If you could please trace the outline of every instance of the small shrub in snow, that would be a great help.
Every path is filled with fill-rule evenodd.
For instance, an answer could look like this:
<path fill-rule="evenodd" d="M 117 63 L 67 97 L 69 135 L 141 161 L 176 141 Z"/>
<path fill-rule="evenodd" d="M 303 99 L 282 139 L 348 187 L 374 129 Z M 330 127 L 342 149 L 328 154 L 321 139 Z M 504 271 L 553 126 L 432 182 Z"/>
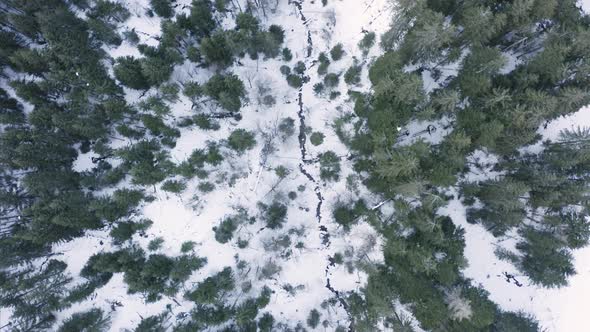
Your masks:
<path fill-rule="evenodd" d="M 210 304 L 215 303 L 221 300 L 223 295 L 230 291 L 234 290 L 235 286 L 235 282 L 232 270 L 230 267 L 226 267 L 220 272 L 207 278 L 196 286 L 197 287 L 192 291 L 186 293 L 185 297 L 190 300 L 200 304 Z"/>
<path fill-rule="evenodd" d="M 369 50 L 374 46 L 375 42 L 376 36 L 375 32 L 369 32 L 362 38 L 358 45 L 359 47 L 365 55 L 368 54 Z"/>
<path fill-rule="evenodd" d="M 238 76 L 231 74 L 215 74 L 204 86 L 204 93 L 217 101 L 222 107 L 231 112 L 235 112 L 239 111 L 242 105 L 241 100 L 246 94 L 245 88 L 243 83 Z"/>
<path fill-rule="evenodd" d="M 344 54 L 343 45 L 340 43 L 339 43 L 336 45 L 331 49 L 330 53 L 332 60 L 337 61 L 341 59 L 342 58 Z"/>
<path fill-rule="evenodd" d="M 140 40 L 138 35 L 135 31 L 134 29 L 132 30 L 127 30 L 123 32 L 123 36 L 126 41 L 130 44 L 132 45 L 136 45 Z"/>
<path fill-rule="evenodd" d="M 341 224 L 346 231 L 356 222 L 359 217 L 368 211 L 367 207 L 363 200 L 358 200 L 351 209 L 351 204 L 347 204 L 341 203 L 333 210 L 333 217 L 336 223 Z"/>
<path fill-rule="evenodd" d="M 317 83 L 313 86 L 313 90 L 316 95 L 320 95 L 324 92 L 325 88 L 324 84 L 322 83 Z"/>
<path fill-rule="evenodd" d="M 267 107 L 271 107 L 275 105 L 276 103 L 276 99 L 274 96 L 270 95 L 265 95 L 262 99 L 262 104 Z"/>
<path fill-rule="evenodd" d="M 344 80 L 347 84 L 351 85 L 355 85 L 360 83 L 361 82 L 361 78 L 362 66 L 358 64 L 356 60 L 355 63 L 345 72 L 344 76 Z"/>
<path fill-rule="evenodd" d="M 267 226 L 272 229 L 276 229 L 281 228 L 286 221 L 287 213 L 287 206 L 281 202 L 275 201 L 269 205 L 267 205 L 259 202 L 259 206 L 262 212 L 262 217 Z"/>
<path fill-rule="evenodd" d="M 305 63 L 302 61 L 298 61 L 295 65 L 293 69 L 294 72 L 300 75 L 302 75 L 305 73 L 306 67 Z"/>
<path fill-rule="evenodd" d="M 311 329 L 315 329 L 319 324 L 320 320 L 320 314 L 318 310 L 316 309 L 312 309 L 309 314 L 307 320 L 307 324 Z"/>
<path fill-rule="evenodd" d="M 212 191 L 215 189 L 215 185 L 213 183 L 209 182 L 201 182 L 197 187 L 198 190 L 204 193 L 207 193 Z"/>
<path fill-rule="evenodd" d="M 196 244 L 194 241 L 186 241 L 182 243 L 180 250 L 183 253 L 187 253 L 193 250 Z"/>
<path fill-rule="evenodd" d="M 215 239 L 220 243 L 226 243 L 233 238 L 233 232 L 237 229 L 239 224 L 239 220 L 235 217 L 227 217 L 222 220 L 218 226 L 212 227 L 215 234 Z"/>
<path fill-rule="evenodd" d="M 334 73 L 330 73 L 325 76 L 323 81 L 324 85 L 328 88 L 334 88 L 338 86 L 339 82 L 339 75 Z"/>
<path fill-rule="evenodd" d="M 282 119 L 280 123 L 279 124 L 278 129 L 281 134 L 281 137 L 283 141 L 284 141 L 289 138 L 295 134 L 295 120 L 292 118 L 288 117 L 283 119 Z"/>
<path fill-rule="evenodd" d="M 179 193 L 185 190 L 187 185 L 183 182 L 175 180 L 168 180 L 163 183 L 161 189 L 168 192 L 177 193 Z"/>
<path fill-rule="evenodd" d="M 280 68 L 280 72 L 284 75 L 287 76 L 291 73 L 291 69 L 290 67 L 286 65 L 282 65 Z"/>
<path fill-rule="evenodd" d="M 321 145 L 324 141 L 325 136 L 323 133 L 319 132 L 313 132 L 310 137 L 310 141 L 314 146 L 318 146 Z"/>
<path fill-rule="evenodd" d="M 288 169 L 284 166 L 280 165 L 275 168 L 275 173 L 280 179 L 284 179 L 290 173 L 289 169 Z"/>
<path fill-rule="evenodd" d="M 153 222 L 147 219 L 145 219 L 138 222 L 128 221 L 118 222 L 115 227 L 111 230 L 110 235 L 112 237 L 114 244 L 119 245 L 128 240 L 137 232 L 142 232 L 149 228 Z"/>
<path fill-rule="evenodd" d="M 327 151 L 319 155 L 320 169 L 320 178 L 325 181 L 338 181 L 339 179 L 341 168 L 340 159 L 335 153 L 331 151 Z"/>
<path fill-rule="evenodd" d="M 230 134 L 228 138 L 228 146 L 232 149 L 236 151 L 241 154 L 248 150 L 252 149 L 256 144 L 255 134 L 244 129 L 237 129 Z"/>
<path fill-rule="evenodd" d="M 291 61 L 293 57 L 291 50 L 288 48 L 283 48 L 282 53 L 283 60 L 287 62 Z"/>
<path fill-rule="evenodd" d="M 273 277 L 281 271 L 281 267 L 272 260 L 268 260 L 262 267 L 259 272 L 259 275 L 258 279 L 261 280 L 265 280 L 273 278 Z"/>
<path fill-rule="evenodd" d="M 328 57 L 325 52 L 321 52 L 318 59 L 319 63 L 317 71 L 319 75 L 324 75 L 327 73 L 329 65 L 330 65 L 330 61 Z"/>
<path fill-rule="evenodd" d="M 293 74 L 289 74 L 288 76 L 287 74 L 287 81 L 288 85 L 292 87 L 297 89 L 303 86 L 303 80 L 301 76 Z"/>
<path fill-rule="evenodd" d="M 159 249 L 160 249 L 164 242 L 164 239 L 161 237 L 157 237 L 149 242 L 148 247 L 147 247 L 149 251 L 156 251 Z"/>

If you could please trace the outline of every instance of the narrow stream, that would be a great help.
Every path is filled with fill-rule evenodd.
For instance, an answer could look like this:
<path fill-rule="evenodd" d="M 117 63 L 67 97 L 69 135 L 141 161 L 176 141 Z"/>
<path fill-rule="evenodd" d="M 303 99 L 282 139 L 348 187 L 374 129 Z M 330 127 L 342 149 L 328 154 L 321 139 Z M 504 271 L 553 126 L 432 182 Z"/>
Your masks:
<path fill-rule="evenodd" d="M 321 210 L 324 199 L 321 189 L 320 183 L 306 170 L 306 165 L 313 163 L 313 160 L 307 159 L 307 150 L 306 146 L 307 140 L 305 120 L 305 106 L 303 96 L 303 86 L 299 89 L 298 102 L 299 133 L 298 137 L 301 156 L 301 162 L 299 165 L 299 170 L 314 186 L 314 191 L 317 197 L 318 201 L 316 208 L 316 217 L 319 227 L 322 243 L 325 249 L 331 248 L 330 235 L 327 228 L 322 222 L 322 215 Z M 339 291 L 334 288 L 331 284 L 330 275 L 330 269 L 336 265 L 332 257 L 328 257 L 328 263 L 325 268 L 326 282 L 325 288 L 332 292 L 348 315 L 350 322 L 349 331 L 354 332 L 354 319 L 350 313 L 348 304 Z M 307 34 L 307 50 L 305 59 L 306 65 L 306 70 L 303 75 L 305 77 L 309 66 L 313 49 L 313 42 L 307 19 L 303 13 L 302 6 L 304 0 L 298 1 L 291 1 L 296 7 Z M 304 80 L 303 85 L 307 84 L 309 80 Z"/>

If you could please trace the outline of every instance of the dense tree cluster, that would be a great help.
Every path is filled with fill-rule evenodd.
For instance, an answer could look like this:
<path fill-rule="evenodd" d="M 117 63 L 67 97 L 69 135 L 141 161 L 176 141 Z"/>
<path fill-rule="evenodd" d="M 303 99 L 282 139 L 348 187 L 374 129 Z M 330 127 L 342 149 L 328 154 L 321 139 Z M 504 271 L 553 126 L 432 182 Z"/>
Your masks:
<path fill-rule="evenodd" d="M 467 331 L 537 330 L 536 324 L 527 317 L 503 312 L 487 299 L 487 295 L 461 276 L 460 269 L 465 265 L 463 233 L 449 219 L 438 216 L 438 210 L 449 198 L 447 188 L 459 185 L 465 203 L 470 206 L 467 220 L 484 224 L 496 237 L 514 229 L 521 235 L 515 251 L 498 252 L 500 257 L 510 260 L 535 283 L 549 287 L 566 285 L 568 276 L 574 274 L 571 249 L 587 245 L 590 225 L 586 219 L 588 186 L 586 158 L 587 130 L 567 131 L 555 142 L 544 142 L 540 153 L 523 153 L 520 149 L 539 141 L 538 128 L 548 121 L 574 112 L 590 102 L 586 87 L 589 49 L 586 42 L 590 24 L 574 1 L 423 1 L 398 1 L 392 28 L 382 38 L 381 43 L 387 52 L 372 64 L 369 75 L 374 93 L 355 95 L 355 112 L 358 118 L 353 139 L 346 143 L 360 154 L 355 160 L 355 170 L 369 173 L 363 180 L 367 187 L 396 205 L 396 223 L 384 224 L 369 218 L 387 239 L 385 264 L 372 274 L 362 294 L 352 293 L 348 301 L 355 312 L 357 329 L 370 330 L 383 318 L 392 326 L 404 325 L 392 312 L 390 303 L 396 299 L 411 306 L 422 327 L 430 330 Z M 506 175 L 475 183 L 462 181 L 462 176 L 471 169 L 466 156 L 479 149 L 497 154 L 500 160 L 495 170 Z M 445 118 L 452 130 L 438 145 L 410 138 L 403 127 L 413 120 L 436 121 Z M 337 222 L 348 224 L 354 216 L 346 206 L 333 210 Z M 437 82 L 433 90 L 424 90 L 424 72 Z M 441 67 L 457 66 L 456 74 L 445 76 Z"/>
<path fill-rule="evenodd" d="M 277 25 L 265 29 L 249 10 L 236 16 L 236 29 L 224 31 L 217 24 L 216 13 L 223 10 L 223 1 L 194 0 L 188 14 L 175 15 L 176 1 L 150 0 L 152 12 L 162 18 L 162 34 L 156 46 L 144 45 L 134 30 L 121 31 L 131 12 L 122 3 L 108 0 L 71 1 L 67 0 L 40 1 L 9 1 L 0 5 L 0 64 L 3 86 L 0 90 L 0 169 L 0 206 L 3 213 L 0 228 L 0 247 L 3 254 L 0 260 L 0 305 L 13 308 L 11 327 L 18 330 L 37 330 L 53 327 L 56 312 L 85 299 L 108 281 L 113 273 L 123 272 L 130 292 L 142 293 L 150 300 L 173 295 L 190 274 L 205 263 L 202 259 L 190 254 L 172 257 L 156 253 L 147 256 L 140 248 L 126 247 L 135 235 L 144 236 L 152 221 L 137 218 L 137 207 L 145 201 L 154 200 L 142 188 L 161 185 L 162 190 L 179 193 L 187 186 L 182 178 L 207 177 L 206 165 L 218 165 L 224 160 L 217 144 L 211 142 L 204 150 L 197 150 L 184 162 L 176 164 L 170 160 L 168 149 L 174 146 L 180 132 L 171 114 L 170 104 L 178 101 L 181 86 L 170 81 L 175 66 L 188 59 L 201 65 L 231 63 L 236 55 L 275 57 L 280 54 L 285 32 Z M 72 286 L 73 277 L 67 273 L 65 263 L 51 257 L 51 246 L 98 229 L 109 229 L 112 243 L 121 250 L 92 256 L 82 273 L 83 282 Z M 197 107 L 208 96 L 231 114 L 240 110 L 245 93 L 244 84 L 234 75 L 221 72 L 203 85 L 192 83 L 181 87 Z M 60 330 L 101 330 L 109 325 L 108 314 L 95 310 L 75 314 L 60 326 Z M 255 141 L 253 133 L 237 130 L 229 137 L 228 146 L 240 153 L 253 147 Z M 123 39 L 138 46 L 139 55 L 110 59 L 103 49 L 121 45 Z M 199 113 L 188 123 L 215 130 L 215 115 Z M 125 91 L 120 85 L 145 93 L 136 104 L 129 104 L 125 98 Z M 91 152 L 91 166 L 79 172 L 74 169 L 76 158 Z M 114 136 L 128 139 L 127 144 L 114 148 L 110 145 Z M 45 257 L 46 261 L 39 269 L 30 264 Z M 228 49 L 230 58 L 215 59 L 216 54 L 222 54 Z M 160 247 L 152 240 L 154 252 Z M 108 71 L 111 63 L 114 77 Z"/>

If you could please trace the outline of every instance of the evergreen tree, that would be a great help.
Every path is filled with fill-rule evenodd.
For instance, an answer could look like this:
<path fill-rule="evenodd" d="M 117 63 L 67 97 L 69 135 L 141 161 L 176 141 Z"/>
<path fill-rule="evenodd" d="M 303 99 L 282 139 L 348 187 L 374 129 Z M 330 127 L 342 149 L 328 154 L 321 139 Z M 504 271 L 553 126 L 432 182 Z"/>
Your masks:
<path fill-rule="evenodd" d="M 238 76 L 231 74 L 224 75 L 222 74 L 215 74 L 204 86 L 204 93 L 218 102 L 220 106 L 231 112 L 238 112 L 242 106 L 241 99 L 245 97 L 245 88 L 243 83 Z"/>
<path fill-rule="evenodd" d="M 164 18 L 169 18 L 173 16 L 174 14 L 174 10 L 172 7 L 172 3 L 176 0 L 150 0 L 150 3 L 151 7 L 156 14 Z"/>
<path fill-rule="evenodd" d="M 109 317 L 104 315 L 103 311 L 100 309 L 91 309 L 91 310 L 84 312 L 75 313 L 69 318 L 59 327 L 58 332 L 76 332 L 80 331 L 87 332 L 96 332 L 107 331 L 110 324 Z"/>
<path fill-rule="evenodd" d="M 229 147 L 241 154 L 248 150 L 252 149 L 256 145 L 256 141 L 254 133 L 247 131 L 243 129 L 237 129 L 230 134 L 228 138 L 228 143 Z"/>
<path fill-rule="evenodd" d="M 144 90 L 149 88 L 150 86 L 149 82 L 146 76 L 144 76 L 141 61 L 130 56 L 126 56 L 117 59 L 117 63 L 114 68 L 115 77 L 124 85 L 129 87 L 133 89 Z"/>

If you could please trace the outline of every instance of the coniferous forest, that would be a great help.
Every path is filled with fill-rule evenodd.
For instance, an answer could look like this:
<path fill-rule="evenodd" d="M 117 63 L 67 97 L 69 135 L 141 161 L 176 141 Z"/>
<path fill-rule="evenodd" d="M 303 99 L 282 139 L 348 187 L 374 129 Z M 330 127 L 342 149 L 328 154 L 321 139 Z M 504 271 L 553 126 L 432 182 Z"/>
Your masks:
<path fill-rule="evenodd" d="M 562 292 L 588 264 L 576 256 L 590 241 L 590 55 L 590 17 L 575 0 L 0 0 L 0 331 L 379 331 L 502 332 L 565 331 L 558 314 L 546 315 L 561 305 L 532 297 Z M 581 316 L 566 331 L 585 331 Z M 573 300 L 584 306 L 584 294 Z"/>

